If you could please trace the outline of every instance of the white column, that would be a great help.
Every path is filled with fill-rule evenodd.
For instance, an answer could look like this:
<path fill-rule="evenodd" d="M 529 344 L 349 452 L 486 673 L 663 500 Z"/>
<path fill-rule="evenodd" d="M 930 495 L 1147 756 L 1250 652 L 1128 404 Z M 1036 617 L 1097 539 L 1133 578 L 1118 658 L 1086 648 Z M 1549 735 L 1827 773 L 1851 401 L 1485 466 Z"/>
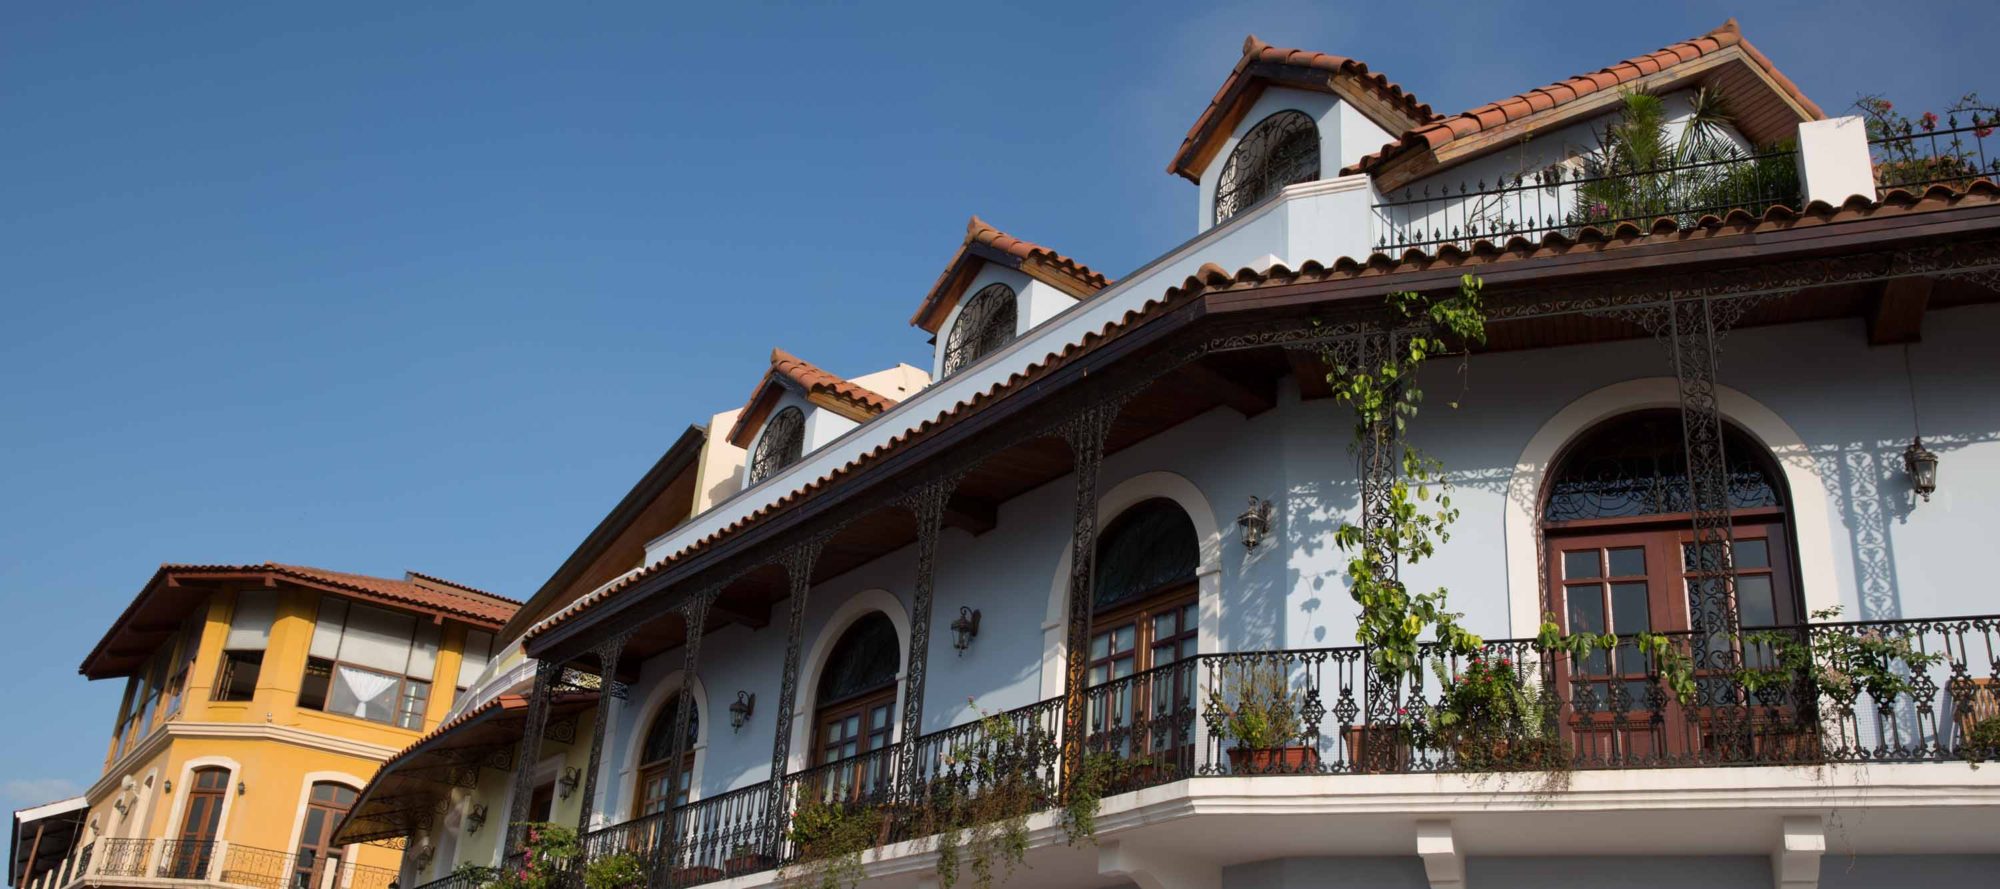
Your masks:
<path fill-rule="evenodd" d="M 228 853 L 228 841 L 219 840 L 214 843 L 208 865 L 206 878 L 211 882 L 221 882 L 224 871 L 224 862 Z"/>
<path fill-rule="evenodd" d="M 1872 201 L 1877 195 L 1865 121 L 1858 115 L 1801 123 L 1798 129 L 1798 170 L 1803 197 L 1808 201 L 1821 201 L 1836 207 L 1856 194 Z"/>
<path fill-rule="evenodd" d="M 1143 889 L 1220 889 L 1220 866 L 1211 861 L 1199 860 L 1153 848 L 1134 847 L 1129 842 L 1112 842 L 1100 845 L 1098 870 L 1101 876 L 1125 878 Z"/>

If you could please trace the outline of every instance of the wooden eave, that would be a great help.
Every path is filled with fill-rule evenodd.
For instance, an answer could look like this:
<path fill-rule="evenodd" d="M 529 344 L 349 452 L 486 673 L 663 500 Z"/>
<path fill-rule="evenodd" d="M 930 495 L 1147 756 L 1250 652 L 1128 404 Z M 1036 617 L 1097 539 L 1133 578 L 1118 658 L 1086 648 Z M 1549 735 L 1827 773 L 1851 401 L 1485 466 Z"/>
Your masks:
<path fill-rule="evenodd" d="M 1276 62 L 1257 62 L 1249 65 L 1221 102 L 1226 111 L 1205 121 L 1194 140 L 1176 157 L 1171 171 L 1198 185 L 1208 165 L 1216 159 L 1230 134 L 1235 132 L 1265 89 L 1276 86 L 1333 95 L 1347 102 L 1368 119 L 1393 137 L 1425 122 L 1413 119 L 1385 99 L 1360 76 L 1348 71 L 1332 72 Z"/>

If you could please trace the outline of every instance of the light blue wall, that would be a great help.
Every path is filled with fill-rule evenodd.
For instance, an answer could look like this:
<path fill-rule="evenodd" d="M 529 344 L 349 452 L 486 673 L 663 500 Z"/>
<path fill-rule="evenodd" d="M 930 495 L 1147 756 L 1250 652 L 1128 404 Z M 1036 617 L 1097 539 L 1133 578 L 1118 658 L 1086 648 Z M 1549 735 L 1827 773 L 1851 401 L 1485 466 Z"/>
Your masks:
<path fill-rule="evenodd" d="M 1827 483 L 1790 496 L 1826 503 L 1831 549 L 1799 556 L 1833 561 L 1834 595 L 1854 618 L 2000 613 L 2000 603 L 1980 564 L 1966 555 L 1991 548 L 1991 528 L 2000 527 L 2000 367 L 1988 345 L 2000 336 L 2000 306 L 1933 311 L 1910 355 L 1927 443 L 1942 456 L 1941 487 L 1932 501 L 1913 507 L 1899 457 L 1912 431 L 1902 348 L 1869 348 L 1862 323 L 1852 320 L 1737 330 L 1725 340 L 1720 380 L 1770 409 L 1799 435 Z M 1101 474 L 1101 492 L 1139 474 L 1169 470 L 1199 488 L 1221 533 L 1220 623 L 1212 648 L 1222 650 L 1353 645 L 1354 620 L 1331 535 L 1339 520 L 1355 516 L 1355 471 L 1347 412 L 1332 400 L 1301 402 L 1285 380 L 1277 408 L 1250 419 L 1219 408 L 1107 458 Z M 1411 436 L 1451 470 L 1462 515 L 1440 557 L 1404 572 L 1418 587 L 1444 585 L 1472 628 L 1493 638 L 1509 633 L 1505 512 L 1508 480 L 1529 439 L 1571 401 L 1616 382 L 1668 376 L 1665 352 L 1656 341 L 1642 340 L 1480 356 L 1464 367 L 1439 361 L 1424 382 L 1429 398 Z M 1040 699 L 1045 624 L 1071 528 L 1072 480 L 1064 476 L 1000 505 L 997 528 L 978 537 L 947 528 L 940 542 L 924 728 L 929 732 Z M 705 641 L 702 671 L 709 711 L 700 787 L 705 796 L 765 778 L 784 647 L 784 608 L 779 603 L 770 626 L 755 632 L 732 626 Z M 825 622 L 842 601 L 866 589 L 885 589 L 907 608 L 915 569 L 913 548 L 906 548 L 812 589 L 804 649 L 833 630 Z M 649 660 L 619 717 L 609 764 L 626 770 L 641 714 L 682 658 L 673 651 Z M 1276 542 L 1246 554 L 1233 521 L 1252 494 L 1277 500 Z M 952 650 L 948 626 L 962 605 L 983 611 L 981 635 L 963 656 Z M 757 695 L 757 713 L 741 733 L 729 733 L 724 709 L 740 689 Z M 607 780 L 609 794 L 629 794 L 630 773 Z M 621 797 L 604 810 L 623 813 L 631 803 Z M 801 691 L 808 694 L 814 677 L 802 674 Z"/>
<path fill-rule="evenodd" d="M 1466 884 L 1484 889 L 1765 889 L 1772 885 L 1771 861 L 1763 856 L 1714 856 L 1696 857 L 1626 856 L 1622 857 L 1471 857 L 1466 860 Z M 1341 857 L 1277 859 L 1225 867 L 1222 871 L 1222 889 L 1430 889 L 1420 860 L 1414 856 L 1395 857 Z M 1829 856 L 1822 863 L 1820 886 L 1824 889 L 1872 889 L 1892 886 L 1989 887 L 2000 870 L 2000 856 L 1952 855 L 1922 856 Z"/>

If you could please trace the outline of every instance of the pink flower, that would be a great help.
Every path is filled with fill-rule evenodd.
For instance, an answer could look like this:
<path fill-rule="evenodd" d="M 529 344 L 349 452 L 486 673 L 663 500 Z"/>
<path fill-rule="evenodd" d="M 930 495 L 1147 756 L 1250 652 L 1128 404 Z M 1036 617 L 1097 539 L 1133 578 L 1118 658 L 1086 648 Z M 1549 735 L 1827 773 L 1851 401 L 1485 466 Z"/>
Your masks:
<path fill-rule="evenodd" d="M 1937 124 L 1938 118 L 1933 112 L 1926 111 L 1920 119 L 1921 126 L 1927 131 L 1933 130 Z"/>
<path fill-rule="evenodd" d="M 1893 104 L 1889 101 L 1885 99 L 1878 100 L 1877 107 L 1879 111 L 1888 111 L 1893 109 Z"/>
<path fill-rule="evenodd" d="M 1992 126 L 1981 126 L 1974 129 L 1974 134 L 1976 138 L 1983 139 L 1992 134 L 1993 130 Z"/>

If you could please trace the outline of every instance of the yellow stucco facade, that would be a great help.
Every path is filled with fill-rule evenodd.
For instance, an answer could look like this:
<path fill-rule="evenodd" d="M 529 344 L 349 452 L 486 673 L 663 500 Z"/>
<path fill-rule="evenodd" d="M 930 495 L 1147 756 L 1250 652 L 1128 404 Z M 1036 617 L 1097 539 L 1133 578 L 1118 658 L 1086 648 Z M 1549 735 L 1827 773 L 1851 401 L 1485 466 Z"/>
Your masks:
<path fill-rule="evenodd" d="M 437 725 L 451 708 L 469 633 L 489 634 L 499 622 L 468 623 L 432 609 L 304 586 L 266 583 L 256 591 L 218 589 L 190 607 L 178 631 L 129 676 L 101 778 L 87 790 L 88 814 L 67 885 L 150 885 L 162 879 L 195 880 L 270 889 L 388 889 L 401 864 L 401 849 L 365 844 L 337 847 L 322 839 L 384 761 Z M 413 629 L 409 673 L 388 689 L 369 688 L 371 700 L 390 702 L 387 718 L 329 712 L 334 670 L 348 682 L 391 682 L 391 677 L 332 664 L 314 641 L 323 608 L 333 597 L 346 601 L 325 610 L 343 616 L 362 613 Z M 230 692 L 226 649 L 247 621 L 267 630 L 254 684 L 238 680 Z M 239 601 L 257 597 L 255 616 L 239 613 Z M 309 663 L 320 681 L 307 692 Z M 428 691 L 427 700 L 413 700 L 418 686 Z M 360 635 L 347 623 L 349 640 Z"/>

